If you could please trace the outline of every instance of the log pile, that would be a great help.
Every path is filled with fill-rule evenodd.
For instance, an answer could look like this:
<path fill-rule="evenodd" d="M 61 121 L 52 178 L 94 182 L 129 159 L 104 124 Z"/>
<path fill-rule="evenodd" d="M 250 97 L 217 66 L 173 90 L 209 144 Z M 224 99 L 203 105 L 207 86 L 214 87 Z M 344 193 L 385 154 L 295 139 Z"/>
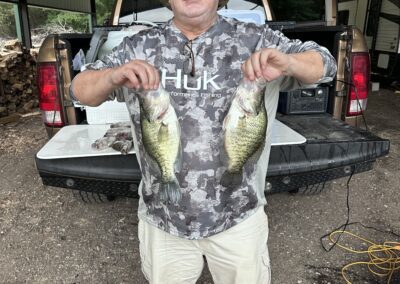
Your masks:
<path fill-rule="evenodd" d="M 38 98 L 36 82 L 36 63 L 34 58 L 28 50 L 22 49 L 20 44 L 16 41 L 11 41 L 5 45 L 2 51 L 0 51 L 0 118 L 14 115 L 27 113 L 38 107 Z"/>

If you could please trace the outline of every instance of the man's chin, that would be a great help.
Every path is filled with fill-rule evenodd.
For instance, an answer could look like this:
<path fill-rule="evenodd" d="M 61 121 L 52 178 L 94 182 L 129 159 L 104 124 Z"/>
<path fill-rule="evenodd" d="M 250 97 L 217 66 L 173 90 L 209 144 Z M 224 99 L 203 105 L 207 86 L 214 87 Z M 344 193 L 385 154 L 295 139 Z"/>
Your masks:
<path fill-rule="evenodd" d="M 188 16 L 189 17 L 195 17 L 199 16 L 205 12 L 201 10 L 204 8 L 198 5 L 189 5 L 184 8 L 184 14 Z"/>

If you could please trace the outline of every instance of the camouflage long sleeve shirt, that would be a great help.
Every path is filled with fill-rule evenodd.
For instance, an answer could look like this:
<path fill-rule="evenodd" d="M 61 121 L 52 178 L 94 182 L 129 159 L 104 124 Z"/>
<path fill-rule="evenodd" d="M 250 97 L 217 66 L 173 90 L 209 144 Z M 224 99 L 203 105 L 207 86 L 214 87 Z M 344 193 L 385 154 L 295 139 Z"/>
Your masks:
<path fill-rule="evenodd" d="M 177 204 L 163 204 L 158 202 L 154 188 L 157 182 L 151 171 L 148 159 L 141 139 L 140 114 L 139 102 L 133 91 L 123 87 L 117 94 L 118 98 L 126 102 L 134 127 L 134 136 L 135 148 L 142 173 L 142 181 L 139 188 L 140 198 L 138 213 L 140 218 L 159 228 L 177 236 L 189 239 L 199 239 L 208 237 L 228 229 L 253 214 L 258 207 L 266 204 L 264 191 L 271 141 L 271 128 L 276 112 L 279 90 L 295 88 L 301 85 L 296 79 L 283 76 L 269 83 L 265 91 L 265 105 L 268 116 L 268 123 L 265 146 L 258 161 L 247 162 L 244 167 L 242 185 L 234 189 L 223 188 L 220 184 L 220 178 L 225 169 L 221 161 L 220 151 L 222 140 L 222 124 L 239 81 L 242 77 L 241 65 L 252 53 L 261 48 L 275 48 L 285 53 L 295 53 L 311 50 L 321 53 L 324 64 L 324 75 L 318 83 L 331 81 L 336 73 L 336 63 L 329 51 L 313 42 L 301 42 L 297 40 L 290 40 L 281 33 L 270 29 L 266 26 L 259 26 L 219 16 L 215 25 L 191 42 L 177 29 L 171 21 L 162 26 L 146 30 L 127 38 L 105 58 L 84 67 L 88 69 L 101 69 L 118 66 L 134 59 L 146 60 L 160 71 L 162 84 L 170 94 L 181 126 L 181 141 L 183 149 L 183 167 L 177 175 L 182 192 L 182 200 Z M 189 75 L 193 68 L 194 75 Z"/>

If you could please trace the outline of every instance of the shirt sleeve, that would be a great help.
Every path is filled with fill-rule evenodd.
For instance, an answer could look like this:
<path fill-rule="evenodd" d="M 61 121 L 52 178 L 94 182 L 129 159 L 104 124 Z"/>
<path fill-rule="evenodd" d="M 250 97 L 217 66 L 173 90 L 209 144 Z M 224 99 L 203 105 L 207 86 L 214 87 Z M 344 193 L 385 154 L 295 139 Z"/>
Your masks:
<path fill-rule="evenodd" d="M 117 67 L 125 63 L 126 57 L 127 59 L 126 52 L 127 38 L 123 38 L 125 39 L 116 47 L 111 51 L 111 53 L 96 61 L 95 62 L 86 64 L 81 67 L 81 72 L 88 70 L 100 70 Z M 119 102 L 124 101 L 124 96 L 121 88 L 115 90 L 109 95 L 108 100 L 114 100 L 116 97 Z M 70 96 L 72 100 L 77 101 L 76 97 L 74 96 L 73 89 L 74 79 L 71 83 L 70 92 Z"/>
<path fill-rule="evenodd" d="M 337 68 L 336 61 L 327 48 L 323 47 L 319 45 L 313 41 L 307 41 L 303 42 L 297 39 L 291 39 L 287 38 L 284 34 L 279 31 L 275 31 L 266 26 L 262 35 L 260 43 L 260 48 L 276 48 L 280 51 L 287 54 L 299 53 L 307 51 L 314 51 L 318 52 L 321 56 L 323 61 L 324 70 L 324 74 L 318 81 L 313 84 L 305 84 L 299 81 L 293 77 L 284 77 L 281 84 L 281 90 L 288 90 L 297 88 L 302 87 L 307 87 L 322 83 L 324 83 L 332 81 L 336 75 Z"/>

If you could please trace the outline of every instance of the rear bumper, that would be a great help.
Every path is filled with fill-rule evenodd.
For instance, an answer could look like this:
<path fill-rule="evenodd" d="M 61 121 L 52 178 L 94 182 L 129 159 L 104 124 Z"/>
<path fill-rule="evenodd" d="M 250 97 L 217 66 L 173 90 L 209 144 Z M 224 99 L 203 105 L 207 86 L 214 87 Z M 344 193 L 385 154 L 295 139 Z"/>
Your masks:
<path fill-rule="evenodd" d="M 378 158 L 388 154 L 390 145 L 389 140 L 379 138 L 371 133 L 350 126 L 327 115 L 300 115 L 296 116 L 281 116 L 277 118 L 308 139 L 306 143 L 295 145 L 272 146 L 266 182 L 266 192 L 274 192 L 287 191 L 313 184 L 329 181 L 338 178 L 370 170 L 373 166 L 374 161 Z M 45 185 L 102 193 L 117 196 L 137 197 L 137 188 L 141 178 L 140 169 L 135 154 L 125 156 L 121 155 L 97 157 L 87 157 L 46 160 L 36 157 L 36 165 L 39 173 Z"/>
<path fill-rule="evenodd" d="M 44 185 L 49 186 L 65 188 L 78 190 L 90 192 L 94 192 L 104 194 L 108 196 L 121 196 L 135 198 L 139 198 L 138 191 L 138 187 L 140 180 L 132 181 L 119 181 L 104 179 L 94 179 L 71 176 L 59 175 L 52 173 L 41 172 L 40 174 Z"/>
<path fill-rule="evenodd" d="M 272 176 L 267 176 L 266 181 L 266 186 L 265 191 L 273 193 L 289 191 L 315 184 L 324 183 L 339 178 L 348 176 L 371 170 L 375 161 L 376 160 L 364 162 L 351 164 L 335 168 L 331 168 L 323 170 L 318 170 L 293 174 L 280 175 Z"/>
<path fill-rule="evenodd" d="M 103 177 L 91 178 L 61 174 L 39 170 L 39 173 L 42 179 L 42 183 L 47 186 L 51 186 L 56 187 L 72 189 L 90 192 L 102 193 L 108 196 L 120 196 L 138 198 L 138 188 L 140 181 L 140 174 L 136 174 L 134 178 L 127 180 L 108 179 Z M 322 170 L 318 170 L 293 174 L 288 174 L 272 176 L 267 175 L 265 193 L 273 193 L 289 191 L 310 185 L 327 182 L 339 178 L 367 171 L 372 169 L 374 161 L 351 164 L 340 167 Z"/>
<path fill-rule="evenodd" d="M 75 158 L 55 159 L 40 159 L 35 156 L 36 166 L 41 177 L 44 185 L 73 189 L 101 193 L 108 195 L 116 196 L 137 197 L 138 195 L 137 191 L 141 178 L 140 168 L 135 154 L 123 155 Z"/>

